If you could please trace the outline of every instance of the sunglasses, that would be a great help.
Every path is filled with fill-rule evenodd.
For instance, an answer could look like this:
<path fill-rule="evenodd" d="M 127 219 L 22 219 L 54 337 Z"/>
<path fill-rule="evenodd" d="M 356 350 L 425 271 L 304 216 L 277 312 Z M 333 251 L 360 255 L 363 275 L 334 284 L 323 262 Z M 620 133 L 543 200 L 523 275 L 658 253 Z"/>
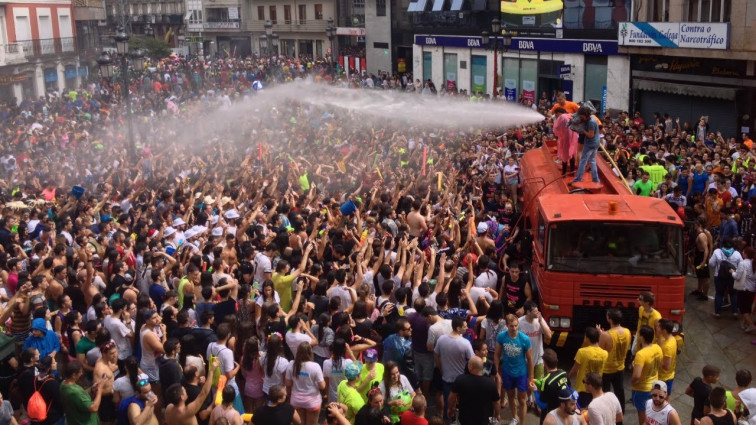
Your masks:
<path fill-rule="evenodd" d="M 137 382 L 137 385 L 140 387 L 147 386 L 145 385 L 149 384 L 149 380 L 147 379 L 142 379 Z"/>

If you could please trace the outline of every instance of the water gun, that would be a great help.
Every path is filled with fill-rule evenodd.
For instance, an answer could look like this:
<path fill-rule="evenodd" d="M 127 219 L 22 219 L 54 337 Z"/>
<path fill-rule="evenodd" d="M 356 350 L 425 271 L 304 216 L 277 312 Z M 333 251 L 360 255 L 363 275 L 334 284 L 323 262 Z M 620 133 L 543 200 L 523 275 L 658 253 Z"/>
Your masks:
<path fill-rule="evenodd" d="M 221 375 L 218 380 L 218 384 L 215 396 L 214 405 L 218 405 L 222 404 L 222 394 L 223 388 L 225 388 L 227 382 L 227 378 L 225 375 Z"/>
<path fill-rule="evenodd" d="M 359 243 L 361 247 L 362 246 L 363 246 L 365 241 L 366 241 L 368 234 L 368 230 L 366 229 L 362 232 Z"/>
<path fill-rule="evenodd" d="M 251 423 L 253 415 L 252 413 L 246 413 L 241 415 L 241 418 L 244 423 Z"/>

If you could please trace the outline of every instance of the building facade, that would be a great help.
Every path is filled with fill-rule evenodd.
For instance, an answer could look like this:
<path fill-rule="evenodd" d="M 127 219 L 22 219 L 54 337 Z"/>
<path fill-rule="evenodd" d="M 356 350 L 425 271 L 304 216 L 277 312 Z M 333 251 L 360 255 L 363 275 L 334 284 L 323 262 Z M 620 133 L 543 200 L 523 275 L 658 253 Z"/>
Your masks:
<path fill-rule="evenodd" d="M 80 67 L 77 53 L 76 30 L 73 17 L 73 3 L 69 0 L 51 0 L 37 3 L 9 2 L 0 5 L 0 90 L 0 100 L 7 102 L 18 102 L 43 96 L 50 90 L 61 92 L 65 90 L 78 88 L 82 79 L 86 74 L 86 67 Z"/>
<path fill-rule="evenodd" d="M 101 32 L 102 45 L 113 45 L 112 36 L 119 26 L 124 26 L 129 34 L 153 36 L 166 42 L 173 48 L 180 48 L 185 46 L 186 38 L 184 25 L 185 9 L 185 0 L 105 0 L 107 19 L 107 29 Z"/>
<path fill-rule="evenodd" d="M 489 94 L 500 93 L 509 101 L 537 100 L 543 93 L 550 99 L 556 91 L 564 91 L 569 99 L 576 101 L 591 100 L 599 110 L 626 110 L 630 99 L 630 87 L 627 81 L 630 67 L 629 57 L 618 50 L 617 35 L 618 24 L 630 15 L 630 1 L 595 1 L 572 0 L 541 2 L 532 7 L 522 2 L 492 2 L 485 0 L 413 0 L 407 9 L 414 23 L 415 33 L 412 50 L 412 70 L 414 79 L 432 79 L 436 87 Z M 509 45 L 503 46 L 503 36 L 495 50 L 491 41 L 488 45 L 483 44 L 482 31 L 492 32 L 492 19 L 498 19 L 504 32 L 510 37 Z"/>
<path fill-rule="evenodd" d="M 724 136 L 735 136 L 745 132 L 753 135 L 756 122 L 756 2 L 747 0 L 653 0 L 641 7 L 631 21 L 622 23 L 618 32 L 619 51 L 630 58 L 631 109 L 640 111 L 645 121 L 653 120 L 653 113 L 668 113 L 695 128 L 702 116 L 707 118 L 712 129 L 721 129 Z"/>

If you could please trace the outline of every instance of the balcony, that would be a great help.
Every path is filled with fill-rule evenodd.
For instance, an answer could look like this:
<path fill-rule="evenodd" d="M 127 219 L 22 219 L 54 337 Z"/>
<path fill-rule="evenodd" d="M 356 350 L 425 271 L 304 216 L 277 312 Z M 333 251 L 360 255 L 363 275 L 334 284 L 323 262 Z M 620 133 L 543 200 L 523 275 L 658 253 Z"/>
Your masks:
<path fill-rule="evenodd" d="M 324 34 L 327 26 L 327 21 L 323 20 L 318 20 L 308 19 L 305 24 L 301 24 L 297 21 L 292 21 L 287 23 L 283 20 L 279 20 L 278 23 L 274 23 L 273 28 L 273 32 L 280 34 L 290 32 L 301 32 L 320 33 Z M 264 32 L 264 25 L 265 21 L 257 20 L 247 21 L 244 28 L 248 31 L 257 32 Z"/>
<path fill-rule="evenodd" d="M 76 40 L 73 36 L 66 38 L 42 39 L 20 41 L 5 46 L 5 51 L 8 55 L 17 54 L 21 54 L 27 60 L 34 58 L 40 58 L 59 55 L 76 55 Z"/>
<path fill-rule="evenodd" d="M 203 28 L 209 30 L 238 30 L 240 27 L 240 21 L 235 21 L 233 22 L 203 22 Z"/>

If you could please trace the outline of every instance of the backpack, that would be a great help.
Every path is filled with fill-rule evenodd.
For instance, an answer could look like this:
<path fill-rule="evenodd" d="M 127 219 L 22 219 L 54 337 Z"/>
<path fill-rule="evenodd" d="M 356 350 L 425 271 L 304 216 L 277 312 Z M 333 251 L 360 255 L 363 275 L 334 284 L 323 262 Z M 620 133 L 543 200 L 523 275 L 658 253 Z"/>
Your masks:
<path fill-rule="evenodd" d="M 409 381 L 413 388 L 419 388 L 420 382 L 416 370 L 414 355 L 413 350 L 410 348 L 404 351 L 401 361 L 400 368 L 400 373 L 404 375 Z"/>
<path fill-rule="evenodd" d="M 734 279 L 731 273 L 731 270 L 736 270 L 736 268 L 727 258 L 720 263 L 717 275 L 719 282 L 726 287 L 730 286 L 734 284 Z"/>
<path fill-rule="evenodd" d="M 27 415 L 32 421 L 39 422 L 45 421 L 50 408 L 47 404 L 44 398 L 40 392 L 40 390 L 46 382 L 53 378 L 48 377 L 43 382 L 37 389 L 37 379 L 34 380 L 34 391 L 27 404 Z"/>

